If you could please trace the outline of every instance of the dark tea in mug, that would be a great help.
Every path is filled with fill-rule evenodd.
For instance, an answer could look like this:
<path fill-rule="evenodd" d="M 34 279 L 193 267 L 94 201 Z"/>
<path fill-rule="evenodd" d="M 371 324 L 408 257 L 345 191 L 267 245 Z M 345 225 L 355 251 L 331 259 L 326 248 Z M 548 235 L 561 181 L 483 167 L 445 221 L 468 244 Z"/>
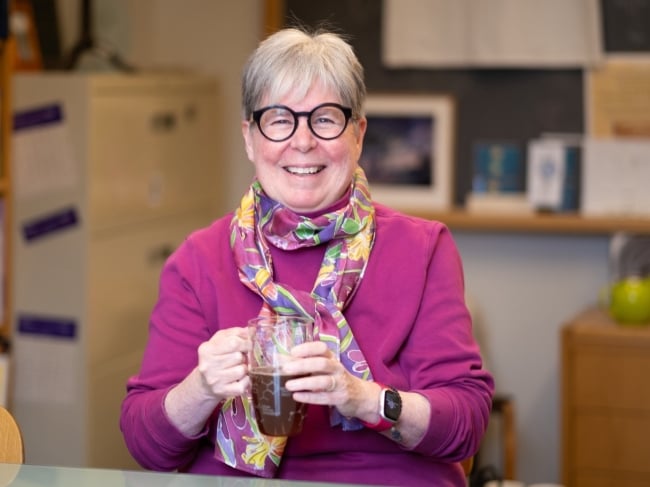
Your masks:
<path fill-rule="evenodd" d="M 291 392 L 286 389 L 285 385 L 287 381 L 302 376 L 282 374 L 280 370 L 269 367 L 262 367 L 251 371 L 250 375 L 252 384 L 252 394 L 255 416 L 261 432 L 266 435 L 273 436 L 290 436 L 299 433 L 302 429 L 303 422 L 306 414 L 307 404 L 294 401 Z"/>
<path fill-rule="evenodd" d="M 290 436 L 301 432 L 308 405 L 293 400 L 292 393 L 285 388 L 287 380 L 305 376 L 283 374 L 283 365 L 297 359 L 290 354 L 293 347 L 313 340 L 313 320 L 304 317 L 271 315 L 258 317 L 249 321 L 249 331 L 251 339 L 251 347 L 248 361 L 253 409 L 260 431 L 268 436 Z"/>

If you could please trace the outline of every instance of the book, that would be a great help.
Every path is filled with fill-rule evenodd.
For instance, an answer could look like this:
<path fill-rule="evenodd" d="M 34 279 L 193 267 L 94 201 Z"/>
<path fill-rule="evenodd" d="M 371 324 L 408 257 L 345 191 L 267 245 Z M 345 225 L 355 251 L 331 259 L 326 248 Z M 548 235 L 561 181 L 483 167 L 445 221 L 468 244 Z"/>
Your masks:
<path fill-rule="evenodd" d="M 508 193 L 525 191 L 525 167 L 520 146 L 514 143 L 506 142 L 482 142 L 476 144 L 474 150 L 474 158 L 472 188 L 472 193 Z"/>
<path fill-rule="evenodd" d="M 557 138 L 542 138 L 530 141 L 528 145 L 527 174 L 527 192 L 531 206 L 541 211 L 562 212 L 577 211 L 580 205 L 581 153 L 581 148 L 579 143 Z"/>

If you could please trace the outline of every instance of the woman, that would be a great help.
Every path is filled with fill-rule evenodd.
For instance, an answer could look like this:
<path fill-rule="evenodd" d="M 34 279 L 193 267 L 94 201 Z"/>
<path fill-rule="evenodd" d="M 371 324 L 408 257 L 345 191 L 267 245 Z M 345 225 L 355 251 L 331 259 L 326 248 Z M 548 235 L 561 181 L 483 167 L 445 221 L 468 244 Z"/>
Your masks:
<path fill-rule="evenodd" d="M 192 234 L 167 262 L 161 274 L 159 298 L 151 317 L 149 338 L 140 373 L 129 380 L 120 424 L 131 453 L 144 468 L 237 476 L 245 475 L 367 484 L 465 486 L 465 477 L 458 462 L 476 453 L 487 425 L 493 389 L 492 377 L 482 367 L 479 349 L 472 336 L 470 316 L 465 305 L 461 261 L 449 231 L 443 224 L 410 217 L 371 201 L 365 175 L 358 165 L 367 122 L 363 114 L 365 91 L 362 68 L 349 45 L 336 34 L 287 29 L 270 36 L 251 56 L 243 73 L 243 135 L 247 154 L 257 175 L 235 212 Z M 314 319 L 320 340 L 294 348 L 293 372 L 307 376 L 286 383 L 296 400 L 309 404 L 302 434 L 289 438 L 262 436 L 245 412 L 249 387 L 246 358 L 250 344 L 244 325 L 260 313 L 308 315 Z"/>

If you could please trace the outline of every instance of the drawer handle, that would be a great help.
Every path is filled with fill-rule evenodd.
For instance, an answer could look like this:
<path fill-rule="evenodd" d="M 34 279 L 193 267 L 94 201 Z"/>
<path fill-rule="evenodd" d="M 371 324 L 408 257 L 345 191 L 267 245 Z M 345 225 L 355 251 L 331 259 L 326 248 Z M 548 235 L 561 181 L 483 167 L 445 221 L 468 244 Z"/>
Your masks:
<path fill-rule="evenodd" d="M 174 251 L 174 247 L 170 244 L 163 244 L 150 250 L 148 257 L 149 263 L 157 265 L 162 264 L 171 256 Z"/>
<path fill-rule="evenodd" d="M 153 115 L 151 119 L 151 125 L 152 129 L 156 132 L 167 132 L 171 131 L 175 128 L 177 121 L 175 114 L 170 112 L 165 112 L 163 113 L 158 113 Z"/>

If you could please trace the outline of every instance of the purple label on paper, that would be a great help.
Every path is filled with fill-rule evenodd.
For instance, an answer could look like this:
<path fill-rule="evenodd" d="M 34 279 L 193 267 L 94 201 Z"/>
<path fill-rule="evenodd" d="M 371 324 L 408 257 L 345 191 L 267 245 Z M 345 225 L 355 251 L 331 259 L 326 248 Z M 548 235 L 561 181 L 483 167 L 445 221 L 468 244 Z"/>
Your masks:
<path fill-rule="evenodd" d="M 77 332 L 77 326 L 74 320 L 70 319 L 49 317 L 32 315 L 20 315 L 18 318 L 18 330 L 20 334 L 38 335 L 42 335 L 68 339 L 75 339 Z"/>
<path fill-rule="evenodd" d="M 23 224 L 23 233 L 24 237 L 27 241 L 31 241 L 49 234 L 74 227 L 78 224 L 78 218 L 75 208 L 67 208 L 50 214 L 39 217 Z"/>
<path fill-rule="evenodd" d="M 13 117 L 13 127 L 14 131 L 31 128 L 43 125 L 60 122 L 63 120 L 63 115 L 61 105 L 55 104 L 32 109 L 19 111 L 16 111 Z"/>

